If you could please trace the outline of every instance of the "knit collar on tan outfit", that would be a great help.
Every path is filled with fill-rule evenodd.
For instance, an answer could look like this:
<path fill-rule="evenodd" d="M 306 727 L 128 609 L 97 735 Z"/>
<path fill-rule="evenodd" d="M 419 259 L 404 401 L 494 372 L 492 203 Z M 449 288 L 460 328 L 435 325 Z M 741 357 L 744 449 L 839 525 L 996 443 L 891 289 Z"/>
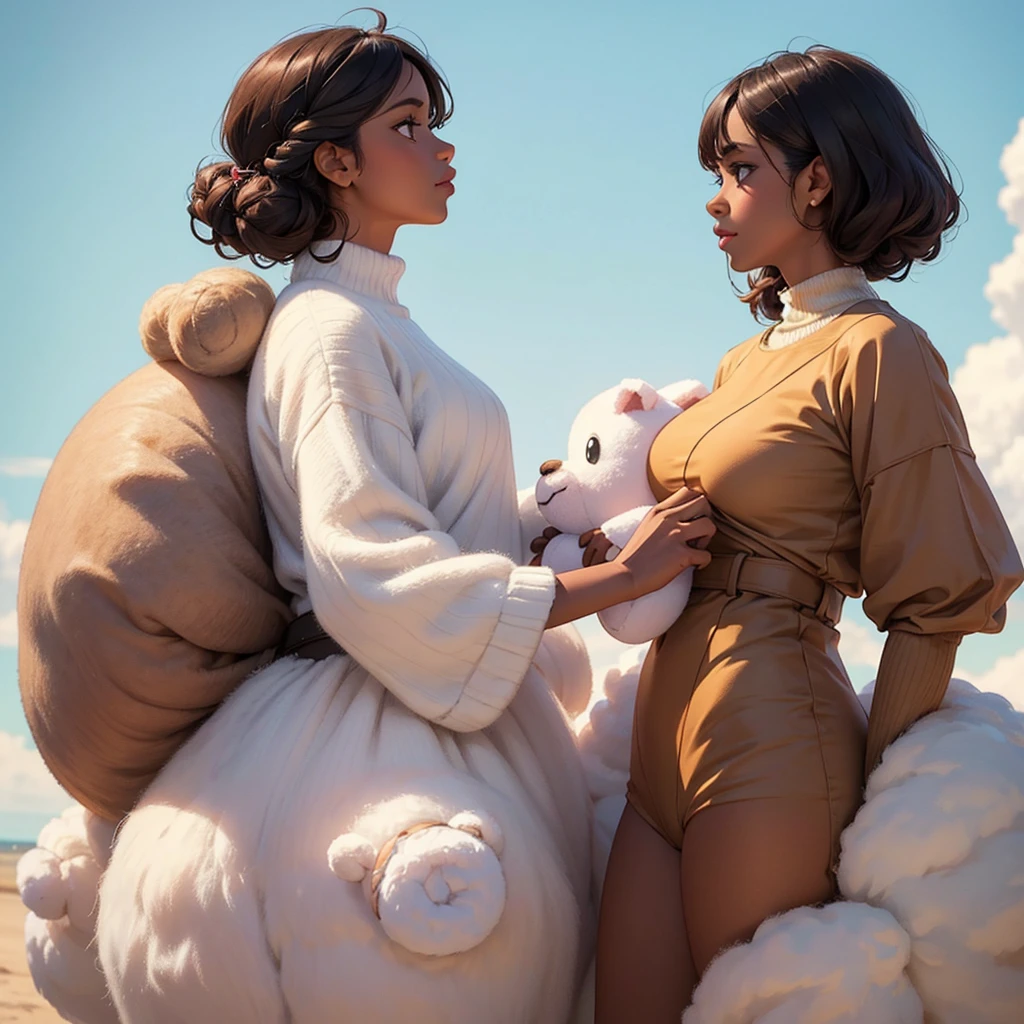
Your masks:
<path fill-rule="evenodd" d="M 860 267 L 847 266 L 822 273 L 778 293 L 784 308 L 782 318 L 768 332 L 762 342 L 762 347 L 770 349 L 781 348 L 807 337 L 837 317 L 854 304 L 869 299 L 877 300 L 879 296 L 868 282 L 866 276 Z"/>

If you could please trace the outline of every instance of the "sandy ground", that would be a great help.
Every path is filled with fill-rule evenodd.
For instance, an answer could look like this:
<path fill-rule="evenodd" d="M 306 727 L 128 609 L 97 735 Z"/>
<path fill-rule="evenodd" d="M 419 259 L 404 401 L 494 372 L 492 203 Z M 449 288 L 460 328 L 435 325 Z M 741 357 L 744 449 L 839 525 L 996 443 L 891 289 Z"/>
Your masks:
<path fill-rule="evenodd" d="M 14 887 L 14 868 L 19 855 L 0 854 L 0 1024 L 61 1024 L 62 1019 L 37 992 L 30 977 L 25 957 L 23 931 L 26 911 Z"/>

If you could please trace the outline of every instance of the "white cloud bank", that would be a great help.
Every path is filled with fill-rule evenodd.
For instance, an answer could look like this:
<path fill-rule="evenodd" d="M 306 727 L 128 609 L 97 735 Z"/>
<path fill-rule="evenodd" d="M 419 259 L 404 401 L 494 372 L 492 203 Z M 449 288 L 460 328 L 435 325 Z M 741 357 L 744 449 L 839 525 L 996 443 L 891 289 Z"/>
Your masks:
<path fill-rule="evenodd" d="M 60 813 L 73 800 L 56 781 L 46 767 L 38 751 L 29 748 L 25 737 L 0 731 L 0 813 Z"/>
<path fill-rule="evenodd" d="M 0 457 L 0 475 L 14 477 L 45 477 L 52 463 L 52 459 L 39 457 Z"/>
<path fill-rule="evenodd" d="M 13 647 L 17 644 L 16 604 L 17 580 L 21 557 L 29 524 L 27 520 L 7 520 L 0 517 L 0 647 Z"/>
<path fill-rule="evenodd" d="M 967 421 L 972 443 L 980 464 L 998 500 L 1019 548 L 1024 548 L 1024 118 L 1014 139 L 1004 150 L 999 164 L 1008 181 L 997 198 L 1010 223 L 1018 229 L 1010 255 L 991 267 L 984 295 L 991 302 L 993 319 L 1007 331 L 1006 335 L 969 348 L 963 364 L 953 373 L 952 382 Z"/>

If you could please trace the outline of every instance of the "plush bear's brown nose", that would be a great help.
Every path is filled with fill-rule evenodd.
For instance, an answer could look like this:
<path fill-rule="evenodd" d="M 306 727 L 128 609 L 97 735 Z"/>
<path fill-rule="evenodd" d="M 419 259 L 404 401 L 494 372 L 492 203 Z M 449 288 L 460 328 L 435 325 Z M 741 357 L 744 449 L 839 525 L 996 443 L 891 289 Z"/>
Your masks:
<path fill-rule="evenodd" d="M 561 468 L 562 464 L 562 460 L 552 459 L 544 462 L 540 467 L 540 475 L 545 476 L 555 472 Z"/>

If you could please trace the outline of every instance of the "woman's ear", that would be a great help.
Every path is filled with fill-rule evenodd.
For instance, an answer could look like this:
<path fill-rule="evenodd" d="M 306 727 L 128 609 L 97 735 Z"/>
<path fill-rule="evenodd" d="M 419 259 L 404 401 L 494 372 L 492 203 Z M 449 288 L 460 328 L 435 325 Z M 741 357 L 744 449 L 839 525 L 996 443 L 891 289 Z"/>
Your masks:
<path fill-rule="evenodd" d="M 321 175 L 338 187 L 345 188 L 351 185 L 358 172 L 354 153 L 350 150 L 344 149 L 329 141 L 325 141 L 318 145 L 313 156 L 314 164 Z"/>
<path fill-rule="evenodd" d="M 832 191 L 831 177 L 821 156 L 817 156 L 798 174 L 794 184 L 794 196 L 798 209 L 806 210 L 807 207 L 819 207 Z"/>

